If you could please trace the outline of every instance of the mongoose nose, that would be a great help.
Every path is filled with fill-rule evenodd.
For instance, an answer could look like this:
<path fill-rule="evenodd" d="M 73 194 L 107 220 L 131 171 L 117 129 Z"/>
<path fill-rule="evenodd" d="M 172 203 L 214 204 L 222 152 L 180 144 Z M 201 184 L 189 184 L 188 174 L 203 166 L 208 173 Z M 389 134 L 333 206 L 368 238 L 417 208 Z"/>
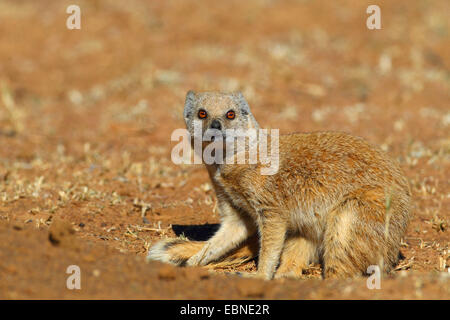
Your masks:
<path fill-rule="evenodd" d="M 210 128 L 213 129 L 221 130 L 221 123 L 217 120 L 213 120 L 211 124 Z"/>

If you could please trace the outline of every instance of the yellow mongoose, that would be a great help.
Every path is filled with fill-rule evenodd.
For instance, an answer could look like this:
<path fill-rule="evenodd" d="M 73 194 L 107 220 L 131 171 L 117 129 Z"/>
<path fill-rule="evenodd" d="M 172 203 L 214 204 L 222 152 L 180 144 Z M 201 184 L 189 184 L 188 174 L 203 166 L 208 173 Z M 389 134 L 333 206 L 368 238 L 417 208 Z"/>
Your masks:
<path fill-rule="evenodd" d="M 260 175 L 261 164 L 216 164 L 206 165 L 217 197 L 221 226 L 214 236 L 205 242 L 176 239 L 163 240 L 149 250 L 148 258 L 178 265 L 197 266 L 238 264 L 258 256 L 258 270 L 256 276 L 266 279 L 287 276 L 299 276 L 310 263 L 321 263 L 324 277 L 350 277 L 365 274 L 369 265 L 377 265 L 386 273 L 398 262 L 400 244 L 410 218 L 411 195 L 408 183 L 397 164 L 382 151 L 360 138 L 337 132 L 318 132 L 279 135 L 279 171 L 272 175 Z M 220 93 L 212 92 L 196 93 L 189 91 L 186 98 L 184 116 L 188 131 L 193 134 L 193 121 L 203 121 L 203 130 L 213 128 L 225 133 L 226 129 L 259 128 L 242 93 Z"/>

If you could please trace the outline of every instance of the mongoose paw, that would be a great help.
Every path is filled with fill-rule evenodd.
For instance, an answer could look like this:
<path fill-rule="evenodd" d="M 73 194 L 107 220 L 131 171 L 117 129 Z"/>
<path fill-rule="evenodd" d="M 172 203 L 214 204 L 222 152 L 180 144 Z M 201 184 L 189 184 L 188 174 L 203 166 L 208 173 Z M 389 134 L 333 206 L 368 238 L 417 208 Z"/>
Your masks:
<path fill-rule="evenodd" d="M 210 243 L 207 243 L 202 249 L 191 257 L 186 262 L 187 266 L 204 266 L 211 262 L 213 260 L 214 252 L 211 248 Z"/>
<path fill-rule="evenodd" d="M 186 265 L 189 266 L 204 266 L 208 263 L 207 262 L 205 258 L 205 254 L 203 250 L 200 251 L 187 260 Z"/>

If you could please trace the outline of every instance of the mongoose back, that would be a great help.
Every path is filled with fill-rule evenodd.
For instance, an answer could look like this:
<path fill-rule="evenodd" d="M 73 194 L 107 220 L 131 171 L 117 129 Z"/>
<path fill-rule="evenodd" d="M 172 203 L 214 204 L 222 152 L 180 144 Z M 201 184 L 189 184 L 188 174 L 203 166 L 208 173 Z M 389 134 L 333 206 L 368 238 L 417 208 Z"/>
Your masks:
<path fill-rule="evenodd" d="M 324 277 L 351 277 L 366 274 L 368 266 L 377 265 L 385 272 L 389 272 L 398 262 L 400 244 L 410 219 L 411 195 L 408 183 L 397 163 L 384 152 L 361 138 L 339 132 L 316 132 L 279 135 L 279 170 L 273 175 L 263 175 L 259 172 L 263 164 L 206 164 L 216 195 L 221 222 L 220 229 L 206 242 L 175 239 L 162 240 L 149 250 L 148 258 L 182 266 L 228 266 L 242 263 L 257 256 L 258 260 L 256 276 L 266 279 L 288 276 L 299 277 L 311 263 L 321 263 Z M 188 131 L 193 134 L 193 121 L 201 121 L 203 130 L 213 128 L 225 133 L 225 129 L 259 129 L 258 124 L 252 114 L 248 104 L 241 93 L 222 93 L 210 92 L 196 93 L 189 91 L 186 97 L 184 116 Z"/>

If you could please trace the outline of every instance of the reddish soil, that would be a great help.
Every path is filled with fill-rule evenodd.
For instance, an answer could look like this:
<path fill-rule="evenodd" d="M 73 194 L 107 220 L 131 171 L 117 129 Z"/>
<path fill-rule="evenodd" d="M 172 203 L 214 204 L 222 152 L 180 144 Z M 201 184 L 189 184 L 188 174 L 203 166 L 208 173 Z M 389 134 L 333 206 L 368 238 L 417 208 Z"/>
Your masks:
<path fill-rule="evenodd" d="M 381 8 L 382 30 L 367 30 L 366 23 L 368 1 L 198 1 L 78 1 L 82 14 L 81 30 L 68 30 L 66 8 L 74 1 L 50 1 L 5 0 L 0 3 L 0 228 L 0 298 L 13 299 L 65 298 L 222 299 L 259 298 L 274 299 L 450 299 L 450 230 L 450 52 L 449 1 L 376 1 Z M 328 130 L 348 131 L 379 145 L 399 161 L 410 181 L 414 199 L 414 218 L 403 241 L 401 252 L 405 257 L 394 272 L 382 279 L 380 290 L 368 290 L 365 278 L 346 280 L 321 280 L 319 266 L 311 266 L 301 280 L 282 279 L 268 282 L 241 278 L 223 270 L 176 268 L 144 260 L 148 247 L 160 239 L 206 229 L 219 222 L 206 171 L 202 166 L 176 165 L 171 162 L 171 131 L 184 127 L 182 112 L 185 94 L 189 90 L 241 90 L 247 98 L 257 119 L 263 127 L 279 128 L 282 132 Z M 77 264 L 81 270 L 81 290 L 68 290 L 66 268 Z M 255 270 L 252 262 L 240 269 Z"/>

